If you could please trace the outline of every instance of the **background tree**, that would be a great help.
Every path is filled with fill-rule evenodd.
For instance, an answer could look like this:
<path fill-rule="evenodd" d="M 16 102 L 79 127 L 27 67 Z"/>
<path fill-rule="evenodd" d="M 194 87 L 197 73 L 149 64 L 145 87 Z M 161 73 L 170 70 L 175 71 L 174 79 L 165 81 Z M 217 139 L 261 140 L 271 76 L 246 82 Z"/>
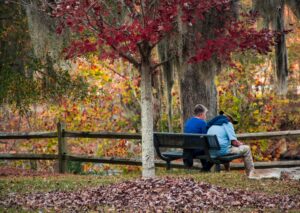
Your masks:
<path fill-rule="evenodd" d="M 228 60 L 228 54 L 241 43 L 248 43 L 239 38 L 235 38 L 236 31 L 247 38 L 247 28 L 254 28 L 255 13 L 247 17 L 238 14 L 245 11 L 240 11 L 239 1 L 231 1 L 226 4 L 219 5 L 208 10 L 203 14 L 204 18 L 195 22 L 192 20 L 185 22 L 180 21 L 178 25 L 178 36 L 174 39 L 165 40 L 167 44 L 161 45 L 160 51 L 161 59 L 168 57 L 171 58 L 175 55 L 178 56 L 174 61 L 173 66 L 167 65 L 164 66 L 164 73 L 172 73 L 172 69 L 178 71 L 178 75 L 180 88 L 180 99 L 182 115 L 182 127 L 185 120 L 193 114 L 193 106 L 198 103 L 202 103 L 209 108 L 208 117 L 209 119 L 217 114 L 217 99 L 218 97 L 215 84 L 215 78 L 221 71 L 222 65 L 226 66 L 230 60 Z M 207 55 L 202 53 L 201 57 L 207 58 L 200 63 L 189 63 L 189 57 L 197 53 L 197 48 L 203 48 L 205 45 L 207 49 Z M 228 39 L 228 44 L 236 46 L 228 52 L 220 50 L 219 54 L 210 54 L 209 50 L 214 49 L 216 52 L 218 48 L 222 49 L 223 43 Z M 195 13 L 196 8 L 191 4 L 188 9 L 191 14 Z M 236 51 L 243 51 L 248 48 L 243 48 Z M 253 43 L 260 43 L 256 39 Z M 256 49 L 255 44 L 251 48 Z M 255 39 L 261 38 L 258 35 Z M 265 52 L 258 49 L 258 52 Z M 219 35 L 221 31 L 224 35 Z M 195 44 L 199 45 L 195 49 Z M 169 90 L 173 89 L 169 86 Z M 230 28 L 230 25 L 235 26 Z M 215 45 L 219 45 L 217 48 Z"/>
<path fill-rule="evenodd" d="M 34 46 L 38 43 L 38 39 L 42 40 L 46 36 L 40 36 L 45 29 L 38 31 L 29 30 L 36 23 L 31 23 L 24 5 L 23 5 L 8 2 L 0 5 L 0 13 L 1 11 L 0 23 L 0 106 L 4 108 L 7 104 L 16 109 L 22 114 L 28 113 L 31 105 L 40 101 L 57 101 L 63 95 L 67 95 L 71 97 L 80 97 L 85 94 L 86 90 L 84 89 L 86 84 L 82 78 L 72 79 L 68 71 L 59 67 L 55 66 L 55 61 L 48 55 L 49 49 L 42 49 L 47 45 Z M 46 46 L 52 46 L 50 44 Z M 58 59 L 58 54 L 56 58 Z"/>
<path fill-rule="evenodd" d="M 288 87 L 287 83 L 289 71 L 288 68 L 288 57 L 286 43 L 286 33 L 288 29 L 287 27 L 286 18 L 288 15 L 287 8 L 289 8 L 299 20 L 300 16 L 300 2 L 296 0 L 267 0 L 261 1 L 257 0 L 253 0 L 253 6 L 254 10 L 258 11 L 263 17 L 264 21 L 264 28 L 271 28 L 277 32 L 277 36 L 276 40 L 277 40 L 275 48 L 275 57 L 276 67 L 275 71 L 278 85 L 277 84 L 278 93 L 282 95 L 286 95 Z"/>
<path fill-rule="evenodd" d="M 172 95 L 172 91 L 175 79 L 175 70 L 174 64 L 172 60 L 168 60 L 173 57 L 174 57 L 174 53 L 171 52 L 173 47 L 169 46 L 172 45 L 172 44 L 169 37 L 167 37 L 159 43 L 158 48 L 159 57 L 161 61 L 165 61 L 167 62 L 162 65 L 163 80 L 165 84 L 164 91 L 166 98 L 167 117 L 168 125 L 168 130 L 169 132 L 173 132 L 173 111 L 172 102 L 173 100 Z"/>
<path fill-rule="evenodd" d="M 204 14 L 205 18 L 196 23 L 182 23 L 179 31 L 181 36 L 177 39 L 180 39 L 178 49 L 179 47 L 179 59 L 177 64 L 179 72 L 179 83 L 181 92 L 180 95 L 182 115 L 183 122 L 193 115 L 193 106 L 199 103 L 204 104 L 209 109 L 208 114 L 208 118 L 211 118 L 217 114 L 217 95 L 215 83 L 215 77 L 221 70 L 221 59 L 214 55 L 208 59 L 200 63 L 187 63 L 188 59 L 186 56 L 195 54 L 194 43 L 200 43 L 201 46 L 205 44 L 209 40 L 216 39 L 219 35 L 215 34 L 217 30 L 225 29 L 225 20 L 229 21 L 232 17 L 232 13 L 227 11 L 231 7 L 229 3 L 226 5 L 221 5 L 220 8 L 212 8 Z M 197 36 L 201 37 L 200 42 Z"/>

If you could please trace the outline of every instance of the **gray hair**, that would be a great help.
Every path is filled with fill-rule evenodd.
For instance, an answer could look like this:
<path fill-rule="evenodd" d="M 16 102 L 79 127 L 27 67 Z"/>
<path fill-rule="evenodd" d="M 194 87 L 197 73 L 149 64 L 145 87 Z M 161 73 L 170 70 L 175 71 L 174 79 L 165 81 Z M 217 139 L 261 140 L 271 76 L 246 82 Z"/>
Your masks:
<path fill-rule="evenodd" d="M 208 110 L 205 106 L 201 104 L 197 104 L 194 108 L 194 115 L 198 115 L 204 113 L 206 113 Z"/>

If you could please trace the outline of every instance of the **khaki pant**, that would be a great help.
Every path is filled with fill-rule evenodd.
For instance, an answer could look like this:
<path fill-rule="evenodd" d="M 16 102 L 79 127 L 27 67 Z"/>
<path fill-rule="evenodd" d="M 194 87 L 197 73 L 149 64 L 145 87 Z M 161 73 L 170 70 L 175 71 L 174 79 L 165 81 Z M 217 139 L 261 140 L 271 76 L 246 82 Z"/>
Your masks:
<path fill-rule="evenodd" d="M 235 154 L 242 154 L 244 157 L 244 163 L 247 175 L 249 176 L 250 172 L 254 170 L 254 165 L 251 150 L 249 146 L 247 145 L 239 145 L 241 146 L 237 147 L 232 146 L 229 151 L 230 153 Z"/>

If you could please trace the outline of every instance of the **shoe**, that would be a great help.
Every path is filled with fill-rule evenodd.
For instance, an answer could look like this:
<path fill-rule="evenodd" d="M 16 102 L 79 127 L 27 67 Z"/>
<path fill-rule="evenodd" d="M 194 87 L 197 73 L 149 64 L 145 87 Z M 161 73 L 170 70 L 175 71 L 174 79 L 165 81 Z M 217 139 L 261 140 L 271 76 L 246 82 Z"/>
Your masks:
<path fill-rule="evenodd" d="M 250 179 L 257 179 L 255 172 L 255 170 L 253 169 L 249 172 L 248 177 Z"/>
<path fill-rule="evenodd" d="M 206 168 L 201 168 L 200 171 L 203 172 L 208 172 L 206 173 L 211 172 L 211 170 Z"/>

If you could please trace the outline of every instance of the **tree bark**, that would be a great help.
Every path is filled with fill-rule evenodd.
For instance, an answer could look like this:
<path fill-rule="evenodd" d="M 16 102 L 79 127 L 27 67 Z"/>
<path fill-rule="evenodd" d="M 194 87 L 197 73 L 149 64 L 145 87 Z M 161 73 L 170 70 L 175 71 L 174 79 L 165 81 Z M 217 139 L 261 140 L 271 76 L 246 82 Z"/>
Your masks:
<path fill-rule="evenodd" d="M 284 31 L 284 8 L 286 4 L 291 7 L 298 4 L 296 1 L 276 0 L 263 0 L 265 1 L 257 0 L 253 0 L 253 8 L 260 13 L 263 17 L 268 26 L 270 23 L 272 28 L 279 33 L 277 37 L 277 41 L 275 47 L 275 53 L 276 69 L 275 74 L 277 82 L 277 90 L 280 95 L 286 95 L 288 88 L 288 65 L 285 34 Z M 296 15 L 298 14 L 297 9 L 299 6 L 296 8 L 292 8 Z"/>
<path fill-rule="evenodd" d="M 174 71 L 173 62 L 171 61 L 172 55 L 171 51 L 170 44 L 169 45 L 170 39 L 166 39 L 158 45 L 158 51 L 161 61 L 165 61 L 169 59 L 171 60 L 167 62 L 162 66 L 163 73 L 163 77 L 165 84 L 165 88 L 166 104 L 168 119 L 168 130 L 169 132 L 173 132 L 173 117 L 172 98 L 172 90 L 174 83 Z"/>
<path fill-rule="evenodd" d="M 209 61 L 211 62 L 207 62 L 199 64 L 188 64 L 180 80 L 181 94 L 182 115 L 184 121 L 193 115 L 193 109 L 196 104 L 202 104 L 206 106 L 209 110 L 207 115 L 208 119 L 211 118 L 217 114 L 217 93 L 216 86 L 214 80 L 216 74 L 217 64 L 213 61 Z"/>
<path fill-rule="evenodd" d="M 215 30 L 224 28 L 224 21 L 228 15 L 228 17 L 237 16 L 238 8 L 238 0 L 233 0 L 231 7 L 231 11 L 221 14 L 217 10 L 213 9 L 205 15 L 205 21 L 197 23 L 191 26 L 186 25 L 179 21 L 178 29 L 181 35 L 179 39 L 179 67 L 180 89 L 182 120 L 185 121 L 193 115 L 193 109 L 196 104 L 204 104 L 208 109 L 207 120 L 217 115 L 217 108 L 218 110 L 217 102 L 218 96 L 216 86 L 214 81 L 216 75 L 220 73 L 221 69 L 221 63 L 218 59 L 214 57 L 207 61 L 197 64 L 193 64 L 187 63 L 189 57 L 194 55 L 197 48 L 195 45 L 202 46 L 196 43 L 196 35 L 201 33 L 201 43 L 204 44 L 207 39 L 213 39 L 215 36 Z"/>
<path fill-rule="evenodd" d="M 286 0 L 286 3 L 296 16 L 299 20 L 300 17 L 300 4 L 299 0 Z"/>
<path fill-rule="evenodd" d="M 159 131 L 159 121 L 161 120 L 162 106 L 162 101 L 163 97 L 162 90 L 162 77 L 160 73 L 156 72 L 152 73 L 152 84 L 153 92 L 152 90 L 153 114 L 153 127 L 154 131 Z"/>
<path fill-rule="evenodd" d="M 142 134 L 142 176 L 146 178 L 153 177 L 155 176 L 154 153 L 153 136 L 153 118 L 152 87 L 151 82 L 152 78 L 151 73 L 150 60 L 144 59 L 142 62 L 140 70 L 141 74 L 141 112 Z"/>
<path fill-rule="evenodd" d="M 172 90 L 174 82 L 173 75 L 173 68 L 171 62 L 169 62 L 165 64 L 164 75 L 164 79 L 166 83 L 166 89 L 165 89 L 167 100 L 167 106 L 168 124 L 168 130 L 169 132 L 173 132 L 173 116 L 172 99 Z"/>
<path fill-rule="evenodd" d="M 276 67 L 276 74 L 278 85 L 277 84 L 278 93 L 281 95 L 286 95 L 288 86 L 287 82 L 288 74 L 288 62 L 287 57 L 286 42 L 284 30 L 284 1 L 282 0 L 281 3 L 280 7 L 277 8 L 277 13 L 276 20 L 275 29 L 280 33 L 277 38 L 277 42 L 275 46 Z"/>

